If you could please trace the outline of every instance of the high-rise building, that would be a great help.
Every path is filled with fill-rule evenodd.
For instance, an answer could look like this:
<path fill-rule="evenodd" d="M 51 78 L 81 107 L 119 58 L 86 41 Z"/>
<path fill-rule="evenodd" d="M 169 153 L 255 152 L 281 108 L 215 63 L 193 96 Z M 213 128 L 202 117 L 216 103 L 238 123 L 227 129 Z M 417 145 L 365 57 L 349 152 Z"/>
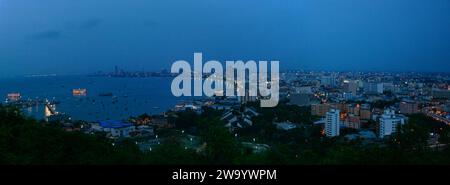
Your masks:
<path fill-rule="evenodd" d="M 358 85 L 359 84 L 355 81 L 346 81 L 348 80 L 344 81 L 344 83 L 343 88 L 345 93 L 352 93 L 353 95 L 357 95 Z"/>
<path fill-rule="evenodd" d="M 364 83 L 364 92 L 367 94 L 382 94 L 384 90 L 383 89 L 383 83 L 375 83 L 371 82 L 368 82 Z"/>
<path fill-rule="evenodd" d="M 431 92 L 431 94 L 433 98 L 437 98 L 450 99 L 450 90 L 441 89 L 433 88 Z"/>
<path fill-rule="evenodd" d="M 359 116 L 360 114 L 360 105 L 358 104 L 354 105 L 356 104 L 347 104 L 345 108 L 345 112 L 351 114 L 355 114 L 353 115 Z"/>
<path fill-rule="evenodd" d="M 383 90 L 385 91 L 389 91 L 393 92 L 394 90 L 394 84 L 391 82 L 387 83 L 383 83 Z"/>
<path fill-rule="evenodd" d="M 418 104 L 416 102 L 408 101 L 403 101 L 402 103 L 401 101 L 399 108 L 400 106 L 400 112 L 403 114 L 414 114 L 419 112 Z"/>
<path fill-rule="evenodd" d="M 325 126 L 325 133 L 327 137 L 332 137 L 339 136 L 340 130 L 340 111 L 336 109 L 331 109 L 330 111 L 326 113 Z"/>
<path fill-rule="evenodd" d="M 331 106 L 328 104 L 314 104 L 312 105 L 311 106 L 311 114 L 315 116 L 322 116 L 322 117 L 326 115 L 326 113 L 330 110 Z"/>
<path fill-rule="evenodd" d="M 320 81 L 321 85 L 328 86 L 334 86 L 336 85 L 336 81 L 335 77 L 331 76 L 323 76 Z"/>
<path fill-rule="evenodd" d="M 371 118 L 371 112 L 370 105 L 368 104 L 363 104 L 361 105 L 360 114 L 360 119 L 365 120 L 370 120 Z"/>
<path fill-rule="evenodd" d="M 307 106 L 311 105 L 311 99 L 310 94 L 305 94 L 301 93 L 303 94 L 291 94 L 289 98 L 291 104 L 293 104 L 299 106 Z"/>
<path fill-rule="evenodd" d="M 344 125 L 344 126 L 348 128 L 359 129 L 361 128 L 361 124 L 360 117 L 353 114 L 349 114 L 345 120 Z"/>
<path fill-rule="evenodd" d="M 405 121 L 404 120 L 403 118 L 396 116 L 394 111 L 388 109 L 383 112 L 385 113 L 381 115 L 379 126 L 379 137 L 381 138 L 385 138 L 383 137 L 388 136 L 396 132 L 399 125 L 403 125 Z"/>

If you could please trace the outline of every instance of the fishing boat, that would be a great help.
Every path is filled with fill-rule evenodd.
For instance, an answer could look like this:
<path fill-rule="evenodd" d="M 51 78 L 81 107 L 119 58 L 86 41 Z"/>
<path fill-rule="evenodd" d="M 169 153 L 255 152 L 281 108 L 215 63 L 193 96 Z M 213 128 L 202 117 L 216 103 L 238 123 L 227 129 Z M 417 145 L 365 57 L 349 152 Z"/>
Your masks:
<path fill-rule="evenodd" d="M 72 92 L 73 96 L 86 96 L 87 94 L 87 89 L 73 89 Z"/>

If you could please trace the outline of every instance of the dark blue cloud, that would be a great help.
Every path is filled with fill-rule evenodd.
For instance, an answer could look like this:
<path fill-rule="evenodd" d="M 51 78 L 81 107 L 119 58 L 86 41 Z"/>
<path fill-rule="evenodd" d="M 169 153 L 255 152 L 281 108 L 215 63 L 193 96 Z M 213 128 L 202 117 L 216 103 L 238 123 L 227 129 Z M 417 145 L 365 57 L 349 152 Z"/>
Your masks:
<path fill-rule="evenodd" d="M 192 61 L 194 52 L 204 52 L 204 60 L 280 60 L 280 69 L 344 70 L 408 71 L 450 71 L 450 0 L 293 0 L 166 0 L 138 1 L 110 0 L 42 0 L 38 1 L 22 0 L 5 0 L 0 8 L 0 56 L 8 59 L 9 63 L 0 62 L 0 73 L 32 73 L 36 71 L 50 73 L 82 73 L 100 70 L 109 70 L 116 65 L 129 69 L 138 69 L 157 70 L 169 67 L 177 59 Z M 43 42 L 38 40 L 58 40 L 58 42 Z M 3 70 L 8 67 L 16 70 Z"/>

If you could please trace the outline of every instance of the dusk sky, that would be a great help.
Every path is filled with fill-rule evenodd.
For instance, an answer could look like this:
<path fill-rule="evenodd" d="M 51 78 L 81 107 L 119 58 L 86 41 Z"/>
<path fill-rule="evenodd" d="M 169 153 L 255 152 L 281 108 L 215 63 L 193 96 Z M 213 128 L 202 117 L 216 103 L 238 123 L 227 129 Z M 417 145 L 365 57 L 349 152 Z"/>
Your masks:
<path fill-rule="evenodd" d="M 281 69 L 335 70 L 408 71 L 433 71 L 450 72 L 450 0 L 445 0 L 0 0 L 0 77 L 31 74 L 80 74 L 94 72 L 99 70 L 112 71 L 115 65 L 131 70 L 159 70 L 163 68 L 169 69 L 173 62 L 180 59 L 192 61 L 194 52 L 203 52 L 204 59 L 229 60 L 279 60 Z"/>

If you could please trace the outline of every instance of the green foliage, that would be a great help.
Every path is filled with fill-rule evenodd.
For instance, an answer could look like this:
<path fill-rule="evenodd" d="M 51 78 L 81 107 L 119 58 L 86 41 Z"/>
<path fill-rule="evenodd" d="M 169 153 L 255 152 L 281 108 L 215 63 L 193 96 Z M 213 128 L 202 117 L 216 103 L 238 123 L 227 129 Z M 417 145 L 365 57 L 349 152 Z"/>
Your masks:
<path fill-rule="evenodd" d="M 140 158 L 139 154 L 127 147 L 114 147 L 106 141 L 99 140 L 95 137 L 76 132 L 65 132 L 59 129 L 52 127 L 44 126 L 34 120 L 24 118 L 17 109 L 9 107 L 0 107 L 0 162 L 3 164 L 17 164 L 21 165 L 34 164 L 46 164 L 50 165 L 55 164 L 136 164 Z"/>
<path fill-rule="evenodd" d="M 205 120 L 201 123 L 202 127 L 201 134 L 200 136 L 202 140 L 206 145 L 204 153 L 205 158 L 209 163 L 207 164 L 232 164 L 235 157 L 239 154 L 239 150 L 240 146 L 236 140 L 226 129 L 221 121 L 217 119 L 211 119 Z"/>
<path fill-rule="evenodd" d="M 399 100 L 398 99 L 394 99 L 394 100 L 389 101 L 381 100 L 377 101 L 373 103 L 372 103 L 371 107 L 382 109 L 386 108 L 387 107 L 393 106 L 394 104 L 399 102 Z"/>
<path fill-rule="evenodd" d="M 199 161 L 199 157 L 194 151 L 187 149 L 186 149 L 179 144 L 177 143 L 167 143 L 169 144 L 160 145 L 156 147 L 150 152 L 146 153 L 145 157 L 144 158 L 144 164 L 167 165 L 188 165 L 199 164 L 200 160 Z"/>
<path fill-rule="evenodd" d="M 175 124 L 176 128 L 181 129 L 188 129 L 197 125 L 195 124 L 199 122 L 200 116 L 195 112 L 191 110 L 187 110 L 189 111 L 184 111 L 177 114 L 178 118 L 175 120 Z"/>
<path fill-rule="evenodd" d="M 312 118 L 311 114 L 310 107 L 301 107 L 294 105 L 280 104 L 276 107 L 272 108 L 262 108 L 258 106 L 254 106 L 257 110 L 257 112 L 261 113 L 264 119 L 268 121 L 277 121 L 281 122 L 284 121 L 288 121 L 296 123 L 312 123 Z"/>
<path fill-rule="evenodd" d="M 63 164 L 76 165 L 80 164 L 95 165 L 126 164 L 146 165 L 151 164 L 169 165 L 216 164 L 299 165 L 331 164 L 335 165 L 348 164 L 368 164 L 372 165 L 387 164 L 450 164 L 450 152 L 447 146 L 439 150 L 428 148 L 427 141 L 430 132 L 434 132 L 440 135 L 440 143 L 449 144 L 450 128 L 423 115 L 411 115 L 409 123 L 399 128 L 399 132 L 386 142 L 368 145 L 362 145 L 358 142 L 344 142 L 339 138 L 328 139 L 320 136 L 320 127 L 308 124 L 300 124 L 299 128 L 288 131 L 277 131 L 268 119 L 262 116 L 255 119 L 254 134 L 260 138 L 266 138 L 271 148 L 265 152 L 255 154 L 241 145 L 239 139 L 247 137 L 251 134 L 251 129 L 248 134 L 244 132 L 237 138 L 230 134 L 218 117 L 220 113 L 212 110 L 199 115 L 188 112 L 178 117 L 181 128 L 197 126 L 202 146 L 196 149 L 186 149 L 178 137 L 168 137 L 164 144 L 156 146 L 147 152 L 141 152 L 131 140 L 125 140 L 118 142 L 113 146 L 112 141 L 104 140 L 98 137 L 77 132 L 65 132 L 56 127 L 52 127 L 25 117 L 21 115 L 20 111 L 12 107 L 0 107 L 0 164 L 29 165 L 50 165 Z M 273 109 L 268 111 L 281 117 L 290 117 Z"/>
<path fill-rule="evenodd" d="M 445 127 L 445 128 L 441 130 L 440 139 L 439 137 L 439 142 L 446 144 L 449 144 L 450 142 L 450 127 Z"/>

